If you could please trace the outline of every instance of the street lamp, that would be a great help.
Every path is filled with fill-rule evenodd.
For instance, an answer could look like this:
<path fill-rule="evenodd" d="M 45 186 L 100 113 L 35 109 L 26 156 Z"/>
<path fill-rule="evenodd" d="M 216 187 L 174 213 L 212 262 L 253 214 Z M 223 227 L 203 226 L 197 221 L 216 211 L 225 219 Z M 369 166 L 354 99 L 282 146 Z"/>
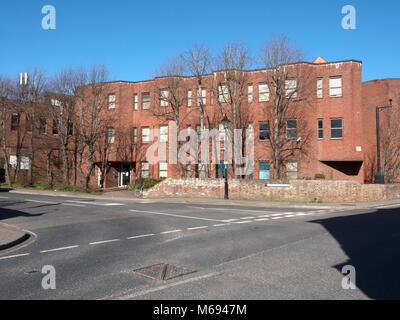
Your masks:
<path fill-rule="evenodd" d="M 384 109 L 392 108 L 392 99 L 389 99 L 389 101 L 390 105 L 381 107 L 377 106 L 376 109 L 376 120 L 377 140 L 377 172 L 375 176 L 375 184 L 385 184 L 385 179 L 384 174 L 381 170 L 380 148 L 380 121 L 379 112 Z"/>
<path fill-rule="evenodd" d="M 226 161 L 226 159 L 223 160 L 225 160 L 224 167 L 225 182 L 225 186 L 224 199 L 228 200 L 229 198 L 229 194 L 228 175 L 228 165 Z M 226 114 L 225 115 L 221 122 L 224 128 L 225 132 L 225 136 L 224 147 L 227 148 L 227 135 L 228 129 L 230 122 Z"/>

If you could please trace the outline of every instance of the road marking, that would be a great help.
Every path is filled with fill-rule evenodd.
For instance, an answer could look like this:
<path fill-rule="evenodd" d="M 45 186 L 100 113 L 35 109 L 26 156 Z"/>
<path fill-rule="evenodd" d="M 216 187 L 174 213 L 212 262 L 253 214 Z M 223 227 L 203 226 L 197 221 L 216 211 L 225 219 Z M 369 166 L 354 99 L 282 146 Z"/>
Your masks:
<path fill-rule="evenodd" d="M 274 217 L 271 219 L 275 220 L 282 219 L 285 217 Z"/>
<path fill-rule="evenodd" d="M 270 215 L 264 215 L 259 217 L 263 218 L 268 218 L 272 216 Z"/>
<path fill-rule="evenodd" d="M 85 205 L 76 204 L 68 203 L 63 203 L 60 205 L 67 206 L 81 207 L 85 207 Z"/>
<path fill-rule="evenodd" d="M 109 240 L 94 242 L 90 243 L 90 245 L 94 245 L 107 243 L 120 241 L 120 239 L 112 239 L 114 240 Z"/>
<path fill-rule="evenodd" d="M 158 215 L 162 215 L 176 217 L 181 218 L 192 219 L 210 221 L 221 222 L 225 222 L 227 221 L 205 218 L 198 217 L 179 215 L 166 213 L 158 212 L 147 211 L 139 210 L 130 210 L 128 211 L 135 212 L 140 212 L 153 214 Z"/>
<path fill-rule="evenodd" d="M 242 217 L 244 218 L 240 218 L 240 220 L 254 219 L 256 217 Z"/>
<path fill-rule="evenodd" d="M 292 215 L 288 215 L 284 216 L 287 218 L 294 217 L 296 216 L 293 214 Z"/>
<path fill-rule="evenodd" d="M 263 218 L 259 219 L 255 219 L 254 221 L 260 222 L 263 221 L 267 221 L 270 219 L 266 218 Z"/>
<path fill-rule="evenodd" d="M 162 232 L 159 234 L 168 234 L 173 233 L 182 232 L 182 230 L 173 230 L 169 231 Z"/>
<path fill-rule="evenodd" d="M 52 204 L 59 204 L 59 202 L 55 202 L 45 201 L 38 200 L 24 199 L 24 201 L 31 202 L 39 203 Z"/>
<path fill-rule="evenodd" d="M 304 216 L 308 214 L 302 213 L 297 213 L 296 216 Z"/>
<path fill-rule="evenodd" d="M 60 248 L 53 249 L 40 251 L 40 253 L 44 253 L 58 251 L 66 250 L 75 248 L 79 247 L 79 245 L 76 245 L 72 246 Z"/>
<path fill-rule="evenodd" d="M 251 209 L 247 210 L 231 208 L 203 208 L 206 209 L 211 210 L 228 211 L 236 211 L 250 213 L 265 213 L 269 212 L 269 213 L 273 213 L 272 211 L 270 212 L 268 211 L 252 210 Z"/>
<path fill-rule="evenodd" d="M 0 257 L 0 260 L 2 260 L 14 258 L 25 256 L 30 255 L 30 253 L 24 253 L 26 254 L 22 254 L 14 255 L 10 256 Z"/>
<path fill-rule="evenodd" d="M 233 223 L 240 224 L 244 224 L 254 222 L 252 221 L 238 221 L 240 222 L 235 222 Z"/>
<path fill-rule="evenodd" d="M 110 203 L 92 202 L 83 201 L 71 200 L 67 200 L 64 202 L 73 203 L 89 205 L 106 206 L 121 206 L 125 204 L 119 203 Z"/>
<path fill-rule="evenodd" d="M 156 235 L 152 233 L 152 234 L 139 235 L 137 236 L 129 237 L 127 238 L 128 240 L 141 238 L 148 237 Z"/>
<path fill-rule="evenodd" d="M 273 214 L 270 216 L 275 217 L 281 216 L 284 214 L 280 213 L 282 214 Z"/>
<path fill-rule="evenodd" d="M 207 226 L 200 226 L 202 227 L 197 227 L 187 228 L 187 230 L 196 230 L 210 228 Z"/>
<path fill-rule="evenodd" d="M 232 222 L 239 221 L 239 219 L 231 219 L 227 220 L 223 220 L 222 222 Z"/>
<path fill-rule="evenodd" d="M 1 199 L 9 199 L 9 197 L 6 197 L 0 196 Z"/>
<path fill-rule="evenodd" d="M 205 210 L 207 208 L 193 206 L 188 206 L 188 208 L 192 208 Z"/>
<path fill-rule="evenodd" d="M 218 224 L 212 226 L 214 227 L 219 227 L 231 225 L 227 223 L 225 224 Z"/>

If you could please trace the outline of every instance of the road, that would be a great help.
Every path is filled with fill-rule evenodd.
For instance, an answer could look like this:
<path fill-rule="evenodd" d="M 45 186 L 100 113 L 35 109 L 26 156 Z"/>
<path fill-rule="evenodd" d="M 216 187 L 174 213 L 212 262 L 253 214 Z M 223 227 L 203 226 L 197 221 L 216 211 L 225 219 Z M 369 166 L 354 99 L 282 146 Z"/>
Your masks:
<path fill-rule="evenodd" d="M 400 260 L 400 208 L 392 207 L 384 209 L 334 209 L 274 208 L 230 205 L 222 206 L 213 204 L 175 203 L 152 200 L 107 200 L 20 194 L 2 192 L 0 196 L 0 221 L 32 232 L 32 239 L 14 250 L 0 253 L 0 299 L 239 299 L 400 299 L 400 277 L 397 270 Z M 151 279 L 134 270 L 162 263 L 186 268 L 193 272 L 168 280 Z M 45 290 L 42 286 L 42 267 L 52 265 L 56 272 L 56 290 Z M 356 289 L 344 289 L 342 269 L 345 265 L 354 266 L 356 273 Z"/>

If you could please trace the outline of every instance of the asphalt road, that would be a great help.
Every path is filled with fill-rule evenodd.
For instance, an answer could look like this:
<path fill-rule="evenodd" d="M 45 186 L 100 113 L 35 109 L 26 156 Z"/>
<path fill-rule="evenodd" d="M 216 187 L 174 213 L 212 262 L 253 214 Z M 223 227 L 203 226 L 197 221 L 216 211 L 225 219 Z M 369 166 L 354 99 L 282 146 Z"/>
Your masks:
<path fill-rule="evenodd" d="M 29 230 L 35 235 L 30 241 L 15 249 L 0 253 L 0 300 L 9 299 L 396 299 L 400 298 L 400 276 L 397 271 L 400 260 L 400 208 L 350 210 L 289 208 L 262 208 L 251 206 L 220 206 L 211 204 L 166 203 L 154 201 L 105 200 L 0 193 L 0 221 Z M 133 270 L 162 263 L 189 268 L 195 272 L 165 281 L 146 277 Z M 56 272 L 56 289 L 45 290 L 42 286 L 42 267 L 52 265 Z M 343 276 L 342 268 L 346 265 L 354 266 L 356 273 L 356 289 L 342 289 Z"/>

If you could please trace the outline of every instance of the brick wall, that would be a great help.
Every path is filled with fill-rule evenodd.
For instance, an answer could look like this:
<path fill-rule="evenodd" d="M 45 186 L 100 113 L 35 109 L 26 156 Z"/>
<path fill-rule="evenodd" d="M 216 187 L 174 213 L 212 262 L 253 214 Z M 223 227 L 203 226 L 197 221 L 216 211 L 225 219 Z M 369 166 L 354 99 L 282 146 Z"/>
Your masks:
<path fill-rule="evenodd" d="M 317 181 L 295 180 L 291 181 L 289 187 L 266 187 L 265 182 L 257 181 L 229 180 L 229 187 L 230 199 L 262 200 L 271 201 L 281 200 L 285 201 L 308 202 L 315 200 L 325 202 L 352 202 L 373 201 L 400 198 L 400 185 L 371 185 L 362 184 L 352 181 Z M 157 197 L 196 197 L 223 198 L 224 194 L 224 179 L 167 179 L 145 193 L 144 196 L 148 198 Z"/>

